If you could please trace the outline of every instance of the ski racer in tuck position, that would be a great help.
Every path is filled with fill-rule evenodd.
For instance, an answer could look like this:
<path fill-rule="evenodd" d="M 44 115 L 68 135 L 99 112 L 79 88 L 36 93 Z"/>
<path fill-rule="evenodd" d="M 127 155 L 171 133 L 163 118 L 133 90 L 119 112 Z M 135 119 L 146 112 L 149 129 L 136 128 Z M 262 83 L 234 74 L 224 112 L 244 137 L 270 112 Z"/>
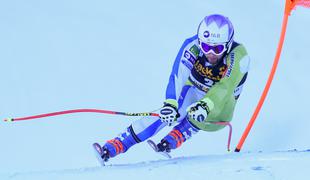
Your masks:
<path fill-rule="evenodd" d="M 190 38 L 186 39 L 179 51 L 175 60 L 166 90 L 166 98 L 161 109 L 159 111 L 159 117 L 145 117 L 134 122 L 123 132 L 118 136 L 113 139 L 109 140 L 101 147 L 97 142 L 93 145 L 103 163 L 109 159 L 127 151 L 131 147 L 150 138 L 166 126 L 174 126 L 170 133 L 163 138 L 158 144 L 154 144 L 154 149 L 159 152 L 169 153 L 173 149 L 180 147 L 182 143 L 188 140 L 196 133 L 201 130 L 209 132 L 218 131 L 226 126 L 216 122 L 231 122 L 235 106 L 247 77 L 250 59 L 244 46 L 234 40 L 234 29 L 232 23 L 227 17 L 217 14 L 212 14 L 204 18 L 199 25 L 197 34 Z"/>

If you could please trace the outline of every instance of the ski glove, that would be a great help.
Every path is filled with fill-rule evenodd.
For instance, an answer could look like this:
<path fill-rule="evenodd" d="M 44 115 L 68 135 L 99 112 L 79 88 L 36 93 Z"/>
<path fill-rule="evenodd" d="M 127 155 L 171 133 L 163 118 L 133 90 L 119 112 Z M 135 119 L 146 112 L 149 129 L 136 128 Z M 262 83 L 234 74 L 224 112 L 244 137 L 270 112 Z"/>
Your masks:
<path fill-rule="evenodd" d="M 206 102 L 200 101 L 199 101 L 190 105 L 187 109 L 188 115 L 190 119 L 200 122 L 202 122 L 206 120 L 208 115 L 210 111 L 208 106 Z"/>
<path fill-rule="evenodd" d="M 171 126 L 177 122 L 177 118 L 180 116 L 176 107 L 171 104 L 167 103 L 165 103 L 163 107 L 160 110 L 159 114 L 160 120 L 164 123 L 165 123 L 169 126 Z"/>

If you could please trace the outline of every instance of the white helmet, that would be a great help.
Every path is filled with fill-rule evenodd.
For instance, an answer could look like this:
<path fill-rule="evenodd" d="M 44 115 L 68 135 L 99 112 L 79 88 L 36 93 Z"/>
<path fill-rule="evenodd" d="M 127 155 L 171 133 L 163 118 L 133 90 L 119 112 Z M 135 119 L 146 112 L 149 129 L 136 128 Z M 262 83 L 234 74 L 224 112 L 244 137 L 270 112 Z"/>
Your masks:
<path fill-rule="evenodd" d="M 212 50 L 215 54 L 219 55 L 230 51 L 233 40 L 234 34 L 234 29 L 232 24 L 230 20 L 226 17 L 222 15 L 218 14 L 214 14 L 212 15 L 206 16 L 201 22 L 199 25 L 197 35 L 198 33 L 198 38 L 200 47 L 204 53 L 207 53 Z M 216 46 L 209 46 L 211 45 L 222 45 L 215 48 L 212 48 Z"/>

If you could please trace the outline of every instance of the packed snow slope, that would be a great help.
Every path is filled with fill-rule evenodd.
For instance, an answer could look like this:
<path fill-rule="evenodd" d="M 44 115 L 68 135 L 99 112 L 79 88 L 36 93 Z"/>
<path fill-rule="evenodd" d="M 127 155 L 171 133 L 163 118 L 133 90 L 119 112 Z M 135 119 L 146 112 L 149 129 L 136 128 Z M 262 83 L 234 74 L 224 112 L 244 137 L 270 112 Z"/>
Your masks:
<path fill-rule="evenodd" d="M 302 151 L 292 150 L 294 151 L 265 153 L 249 153 L 218 155 L 195 156 L 187 157 L 180 157 L 167 160 L 160 160 L 136 163 L 108 165 L 104 167 L 86 167 L 82 168 L 42 171 L 20 172 L 3 175 L 1 179 L 4 180 L 8 179 L 13 180 L 39 180 L 72 179 L 76 180 L 93 179 L 179 179 L 236 179 L 243 180 L 250 179 L 259 180 L 290 179 L 307 179 L 308 169 L 302 166 L 309 166 L 310 158 L 310 150 Z"/>
<path fill-rule="evenodd" d="M 0 119 L 25 116 L 70 109 L 83 108 L 92 108 L 132 112 L 152 111 L 161 107 L 173 61 L 184 40 L 195 34 L 199 23 L 206 14 L 220 13 L 229 17 L 235 26 L 235 40 L 245 45 L 251 58 L 251 65 L 248 78 L 236 108 L 232 123 L 233 127 L 232 150 L 235 147 L 253 112 L 262 92 L 273 62 L 280 34 L 285 0 L 260 1 L 226 0 L 217 1 L 207 0 L 186 0 L 154 1 L 150 2 L 141 0 L 124 1 L 118 0 L 109 1 L 95 0 L 86 1 L 78 0 L 55 0 L 51 1 L 27 0 L 0 1 L 0 56 L 1 62 L 0 81 L 2 86 L 0 96 Z M 177 159 L 158 161 L 161 157 L 153 153 L 146 143 L 141 143 L 131 148 L 128 152 L 113 159 L 109 163 L 113 165 L 101 169 L 93 155 L 91 144 L 95 142 L 103 143 L 117 135 L 138 118 L 97 114 L 76 114 L 12 123 L 0 122 L 0 179 L 63 179 L 93 179 L 113 177 L 146 177 L 150 180 L 169 177 L 184 179 L 191 177 L 215 179 L 294 179 L 307 179 L 308 175 L 310 126 L 309 115 L 310 100 L 309 95 L 310 87 L 308 78 L 310 42 L 310 10 L 299 6 L 290 16 L 284 45 L 278 69 L 266 101 L 248 138 L 240 154 L 226 152 L 228 128 L 212 133 L 200 132 L 171 154 Z M 152 139 L 158 142 L 171 128 L 166 128 Z M 287 152 L 292 149 L 300 150 L 295 152 Z"/>

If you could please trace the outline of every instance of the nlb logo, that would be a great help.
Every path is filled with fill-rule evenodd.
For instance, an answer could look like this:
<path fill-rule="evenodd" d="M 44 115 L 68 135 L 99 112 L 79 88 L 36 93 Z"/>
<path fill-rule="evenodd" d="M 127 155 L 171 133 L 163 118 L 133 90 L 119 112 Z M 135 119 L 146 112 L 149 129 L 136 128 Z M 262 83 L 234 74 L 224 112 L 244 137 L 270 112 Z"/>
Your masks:
<path fill-rule="evenodd" d="M 205 31 L 203 34 L 204 37 L 207 38 L 211 35 L 210 34 L 209 31 Z"/>
<path fill-rule="evenodd" d="M 209 31 L 205 31 L 203 34 L 204 37 L 207 38 L 211 37 L 214 38 L 220 38 L 221 36 L 221 34 L 219 33 L 210 33 Z"/>

